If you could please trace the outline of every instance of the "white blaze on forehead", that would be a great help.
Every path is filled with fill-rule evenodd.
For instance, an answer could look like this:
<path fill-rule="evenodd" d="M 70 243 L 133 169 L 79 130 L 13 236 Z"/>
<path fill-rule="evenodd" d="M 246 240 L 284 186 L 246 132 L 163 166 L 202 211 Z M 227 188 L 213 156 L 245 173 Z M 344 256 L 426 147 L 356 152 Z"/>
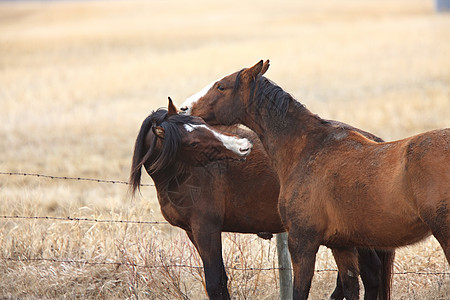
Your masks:
<path fill-rule="evenodd" d="M 188 115 L 190 115 L 193 104 L 197 102 L 200 98 L 207 94 L 207 93 L 210 89 L 216 82 L 221 80 L 227 76 L 224 76 L 217 80 L 216 80 L 209 84 L 200 91 L 193 95 L 189 97 L 182 103 L 181 108 L 187 108 L 181 112 L 180 113 Z"/>
<path fill-rule="evenodd" d="M 203 124 L 184 124 L 186 131 L 191 132 L 198 128 L 203 128 L 208 130 L 212 132 L 217 139 L 221 141 L 226 148 L 235 153 L 242 156 L 249 154 L 250 150 L 252 146 L 251 142 L 245 138 L 240 138 L 223 134 Z"/>

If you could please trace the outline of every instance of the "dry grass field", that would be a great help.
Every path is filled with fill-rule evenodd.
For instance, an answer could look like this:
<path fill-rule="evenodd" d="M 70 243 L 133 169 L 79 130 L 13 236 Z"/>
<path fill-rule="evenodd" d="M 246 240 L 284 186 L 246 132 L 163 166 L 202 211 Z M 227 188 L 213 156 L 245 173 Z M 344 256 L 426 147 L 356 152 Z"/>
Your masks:
<path fill-rule="evenodd" d="M 450 14 L 435 14 L 432 1 L 345 0 L 297 1 L 136 1 L 7 1 L 0 4 L 0 172 L 24 172 L 65 176 L 127 180 L 134 140 L 142 120 L 153 110 L 165 106 L 169 95 L 178 103 L 218 77 L 269 58 L 272 66 L 266 75 L 322 117 L 343 121 L 372 132 L 390 141 L 428 130 L 450 126 Z M 126 185 L 20 176 L 0 175 L 0 298 L 94 298 L 205 299 L 202 270 L 171 265 L 201 266 L 201 261 L 182 231 L 166 225 L 107 223 L 81 221 L 4 218 L 13 215 L 156 221 L 162 220 L 153 186 L 142 188 L 142 197 L 128 198 Z M 233 299 L 278 299 L 275 241 L 265 241 L 249 235 L 224 234 L 224 255 L 228 269 Z M 395 263 L 393 299 L 446 299 L 450 293 L 450 269 L 436 240 L 431 237 L 424 242 L 398 250 Z M 325 299 L 334 288 L 335 272 L 316 272 L 310 299 Z M 316 268 L 320 270 L 335 268 L 332 256 L 327 249 L 321 247 Z M 145 174 L 144 183 L 153 183 Z M 268 270 L 241 270 L 261 267 Z"/>

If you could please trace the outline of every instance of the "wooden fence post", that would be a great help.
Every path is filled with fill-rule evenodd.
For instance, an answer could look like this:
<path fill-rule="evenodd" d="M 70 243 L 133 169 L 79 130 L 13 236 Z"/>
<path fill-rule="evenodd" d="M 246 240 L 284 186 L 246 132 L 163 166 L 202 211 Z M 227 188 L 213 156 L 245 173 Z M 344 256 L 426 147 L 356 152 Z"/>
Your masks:
<path fill-rule="evenodd" d="M 291 300 L 293 295 L 292 294 L 292 287 L 293 289 L 292 280 L 292 271 L 290 252 L 289 254 L 288 248 L 287 233 L 276 234 L 277 247 L 278 259 L 279 273 L 280 295 L 280 300 Z"/>

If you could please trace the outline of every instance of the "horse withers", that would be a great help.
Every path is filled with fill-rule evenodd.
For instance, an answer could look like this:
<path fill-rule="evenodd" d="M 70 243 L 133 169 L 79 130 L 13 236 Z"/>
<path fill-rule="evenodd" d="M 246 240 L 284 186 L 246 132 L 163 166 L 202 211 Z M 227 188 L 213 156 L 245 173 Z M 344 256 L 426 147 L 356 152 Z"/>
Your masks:
<path fill-rule="evenodd" d="M 354 247 L 364 247 L 380 249 L 392 249 L 417 242 L 432 234 L 437 238 L 449 262 L 450 254 L 450 129 L 435 130 L 397 141 L 384 143 L 372 141 L 356 130 L 318 117 L 281 88 L 263 76 L 270 63 L 261 61 L 252 67 L 238 71 L 210 84 L 205 90 L 189 99 L 184 111 L 201 117 L 209 124 L 243 124 L 255 131 L 262 142 L 280 181 L 279 211 L 288 233 L 289 246 L 294 270 L 294 299 L 307 299 L 313 275 L 316 253 L 321 244 L 331 248 L 337 263 L 346 299 L 359 299 L 359 294 L 357 253 Z"/>

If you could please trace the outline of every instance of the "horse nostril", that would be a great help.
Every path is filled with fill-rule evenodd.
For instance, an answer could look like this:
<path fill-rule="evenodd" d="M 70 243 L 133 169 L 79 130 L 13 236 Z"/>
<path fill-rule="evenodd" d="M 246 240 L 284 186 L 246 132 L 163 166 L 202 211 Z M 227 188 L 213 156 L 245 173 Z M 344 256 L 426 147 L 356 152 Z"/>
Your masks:
<path fill-rule="evenodd" d="M 186 106 L 181 108 L 180 109 L 180 110 L 185 111 L 189 110 L 188 109 L 188 107 Z"/>
<path fill-rule="evenodd" d="M 240 148 L 239 150 L 242 152 L 246 152 L 249 151 L 249 148 L 245 148 L 245 149 Z"/>

